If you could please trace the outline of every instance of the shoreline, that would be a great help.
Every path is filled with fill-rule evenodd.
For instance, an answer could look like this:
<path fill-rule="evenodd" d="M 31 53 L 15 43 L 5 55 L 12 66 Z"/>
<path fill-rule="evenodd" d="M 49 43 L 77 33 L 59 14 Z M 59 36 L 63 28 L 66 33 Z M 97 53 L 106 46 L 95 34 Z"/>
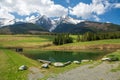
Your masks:
<path fill-rule="evenodd" d="M 87 50 L 85 49 L 89 50 L 94 49 L 98 50 L 96 49 L 101 50 L 112 50 L 110 49 L 115 50 L 120 49 L 120 44 L 94 44 L 96 45 L 92 44 L 94 45 L 83 45 L 85 46 L 81 45 L 76 45 L 70 46 L 72 45 L 68 46 L 70 45 L 66 46 L 63 45 L 59 46 L 51 46 L 43 48 L 41 49 L 44 50 Z"/>

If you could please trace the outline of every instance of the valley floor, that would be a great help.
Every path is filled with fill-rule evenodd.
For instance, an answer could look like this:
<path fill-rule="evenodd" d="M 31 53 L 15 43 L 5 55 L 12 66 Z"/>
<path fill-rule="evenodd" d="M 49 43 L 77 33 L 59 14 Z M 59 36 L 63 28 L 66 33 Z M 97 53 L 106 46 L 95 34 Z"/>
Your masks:
<path fill-rule="evenodd" d="M 91 64 L 81 65 L 83 64 L 78 65 L 72 64 L 63 68 L 56 68 L 52 66 L 48 69 L 41 69 L 41 64 L 38 62 L 34 60 L 28 58 L 23 55 L 21 55 L 18 53 L 12 50 L 7 49 L 10 48 L 15 47 L 20 47 L 24 49 L 25 51 L 26 49 L 28 50 L 36 48 L 42 50 L 40 49 L 49 50 L 68 50 L 72 49 L 76 50 L 82 48 L 84 49 L 88 47 L 89 48 L 96 48 L 96 44 L 101 49 L 106 49 L 106 48 L 110 49 L 114 48 L 116 49 L 120 49 L 120 39 L 106 40 L 95 41 L 89 42 L 76 42 L 69 44 L 62 45 L 60 46 L 56 46 L 52 44 L 52 40 L 55 38 L 52 36 L 46 35 L 48 36 L 43 35 L 39 36 L 33 35 L 0 35 L 0 80 L 36 80 L 40 78 L 40 80 L 120 80 L 120 76 L 119 78 L 120 73 L 120 62 L 110 63 L 108 63 L 104 62 L 96 66 L 96 64 Z M 28 70 L 22 71 L 18 71 L 18 68 L 22 65 L 26 65 L 30 68 Z M 119 71 L 118 69 L 116 72 L 111 72 L 112 68 L 113 69 L 117 67 L 119 67 Z M 104 47 L 105 45 L 107 47 Z M 62 74 L 59 74 L 60 72 Z M 63 72 L 66 71 L 68 72 Z M 50 75 L 53 74 L 52 76 Z M 57 75 L 58 73 L 58 76 L 55 75 Z M 101 47 L 102 45 L 103 47 Z M 119 51 L 118 53 L 120 53 Z M 71 70 L 72 69 L 74 70 Z M 49 77 L 51 78 L 48 78 Z"/>

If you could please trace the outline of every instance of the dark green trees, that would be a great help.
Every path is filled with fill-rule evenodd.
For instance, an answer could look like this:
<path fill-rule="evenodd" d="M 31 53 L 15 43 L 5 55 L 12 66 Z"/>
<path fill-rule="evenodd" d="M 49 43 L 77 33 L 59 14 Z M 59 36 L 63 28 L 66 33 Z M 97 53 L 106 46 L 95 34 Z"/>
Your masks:
<path fill-rule="evenodd" d="M 77 42 L 80 42 L 81 40 L 80 35 L 77 35 Z"/>
<path fill-rule="evenodd" d="M 53 44 L 58 45 L 67 44 L 68 43 L 72 43 L 73 41 L 73 39 L 68 35 L 70 34 L 57 34 L 53 42 Z"/>
<path fill-rule="evenodd" d="M 81 35 L 81 38 L 78 34 L 77 41 L 77 42 L 82 41 L 92 41 L 97 40 L 110 39 L 115 39 L 120 38 L 120 32 L 110 32 L 102 33 L 98 33 L 86 32 L 85 34 Z"/>

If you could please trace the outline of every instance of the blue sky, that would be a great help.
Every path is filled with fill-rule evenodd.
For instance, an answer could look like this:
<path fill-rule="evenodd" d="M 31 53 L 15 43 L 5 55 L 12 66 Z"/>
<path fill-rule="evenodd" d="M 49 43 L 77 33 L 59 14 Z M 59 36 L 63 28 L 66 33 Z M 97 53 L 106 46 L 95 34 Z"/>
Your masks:
<path fill-rule="evenodd" d="M 107 12 L 103 13 L 105 14 L 99 15 L 97 16 L 101 19 L 98 21 L 103 22 L 111 22 L 116 24 L 120 24 L 120 7 L 118 8 L 111 8 L 105 11 Z M 69 4 L 66 2 L 67 0 L 55 0 L 53 1 L 57 4 L 60 4 L 65 7 L 71 6 L 72 7 L 76 6 L 78 3 L 82 2 L 86 4 L 91 4 L 92 2 L 92 0 L 68 0 L 69 2 Z M 120 0 L 107 0 L 108 2 L 112 4 L 116 3 L 120 3 Z M 94 19 L 86 19 L 89 20 L 96 21 Z M 76 18 L 75 15 L 74 17 Z M 81 19 L 80 17 L 79 19 Z M 97 1 L 98 0 L 96 0 L 96 1 Z M 72 15 L 71 14 L 71 16 L 72 16 Z"/>
<path fill-rule="evenodd" d="M 118 24 L 120 25 L 120 0 L 1 0 L 0 5 L 0 20 L 4 19 L 9 20 L 16 19 L 14 20 L 21 21 L 28 21 L 37 17 L 37 16 L 44 15 L 45 15 L 52 18 L 53 17 L 58 17 L 66 15 L 68 15 L 68 8 L 69 10 L 69 15 L 74 18 L 85 20 L 95 21 L 102 22 L 109 22 L 113 23 Z"/>

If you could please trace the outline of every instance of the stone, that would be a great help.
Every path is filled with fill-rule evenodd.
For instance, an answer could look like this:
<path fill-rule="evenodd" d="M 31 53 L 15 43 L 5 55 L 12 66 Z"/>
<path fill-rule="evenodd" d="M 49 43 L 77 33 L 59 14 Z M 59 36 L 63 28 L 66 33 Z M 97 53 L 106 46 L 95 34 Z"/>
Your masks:
<path fill-rule="evenodd" d="M 19 67 L 19 69 L 20 71 L 27 70 L 27 66 L 23 65 Z"/>
<path fill-rule="evenodd" d="M 40 62 L 46 64 L 51 64 L 51 61 L 44 60 L 40 59 L 37 60 Z"/>
<path fill-rule="evenodd" d="M 46 63 L 44 64 L 42 64 L 41 67 L 44 68 L 48 68 L 50 66 Z"/>
<path fill-rule="evenodd" d="M 100 60 L 105 61 L 111 61 L 111 59 L 106 57 L 107 58 L 103 58 Z"/>
<path fill-rule="evenodd" d="M 80 62 L 78 61 L 73 61 L 74 64 L 80 64 Z"/>
<path fill-rule="evenodd" d="M 90 62 L 90 60 L 81 60 L 82 64 L 84 62 Z"/>
<path fill-rule="evenodd" d="M 65 66 L 66 66 L 71 64 L 71 61 L 67 61 L 69 62 L 65 62 L 64 65 Z"/>
<path fill-rule="evenodd" d="M 59 62 L 55 62 L 53 65 L 56 67 L 63 67 L 65 65 L 63 63 Z"/>

